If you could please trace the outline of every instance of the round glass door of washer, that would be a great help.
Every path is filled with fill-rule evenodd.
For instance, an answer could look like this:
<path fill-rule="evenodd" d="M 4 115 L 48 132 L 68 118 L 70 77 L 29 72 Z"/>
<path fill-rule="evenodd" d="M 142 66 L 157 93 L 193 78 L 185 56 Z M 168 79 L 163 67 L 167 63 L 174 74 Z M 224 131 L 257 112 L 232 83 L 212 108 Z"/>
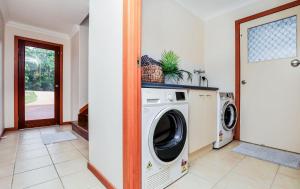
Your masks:
<path fill-rule="evenodd" d="M 167 111 L 160 114 L 157 122 L 153 127 L 152 135 L 149 140 L 150 142 L 150 148 L 154 153 L 157 158 L 162 162 L 169 163 L 177 159 L 180 155 L 185 145 L 187 138 L 187 126 L 185 118 L 183 114 L 177 110 L 173 109 Z"/>

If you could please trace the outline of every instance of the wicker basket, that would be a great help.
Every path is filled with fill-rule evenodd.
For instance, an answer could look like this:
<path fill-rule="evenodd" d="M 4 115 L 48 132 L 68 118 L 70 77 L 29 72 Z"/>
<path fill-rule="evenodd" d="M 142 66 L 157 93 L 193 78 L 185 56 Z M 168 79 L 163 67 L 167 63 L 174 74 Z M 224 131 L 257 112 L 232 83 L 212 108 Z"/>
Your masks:
<path fill-rule="evenodd" d="M 142 82 L 162 83 L 164 83 L 164 76 L 162 68 L 160 63 L 147 56 L 143 56 L 142 59 Z"/>

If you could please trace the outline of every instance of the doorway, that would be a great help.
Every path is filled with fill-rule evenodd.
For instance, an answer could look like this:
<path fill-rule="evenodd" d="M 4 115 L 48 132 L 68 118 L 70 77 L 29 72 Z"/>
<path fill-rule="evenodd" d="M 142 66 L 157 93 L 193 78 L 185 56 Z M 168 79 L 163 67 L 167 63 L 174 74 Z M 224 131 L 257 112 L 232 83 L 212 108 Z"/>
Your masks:
<path fill-rule="evenodd" d="M 269 15 L 265 15 L 240 24 L 240 30 L 239 34 L 240 42 L 240 130 L 240 140 L 248 142 L 293 152 L 300 153 L 300 142 L 299 138 L 300 128 L 299 121 L 300 123 L 300 97 L 300 65 L 299 57 L 300 53 L 300 33 L 298 29 L 300 25 L 300 5 L 281 10 Z"/>
<path fill-rule="evenodd" d="M 24 38 L 16 37 L 16 41 L 17 51 L 15 52 L 17 55 L 17 100 L 18 104 L 17 109 L 17 124 L 19 129 L 60 124 L 62 104 L 62 81 L 61 83 L 62 77 L 62 45 L 55 44 L 47 42 Z"/>

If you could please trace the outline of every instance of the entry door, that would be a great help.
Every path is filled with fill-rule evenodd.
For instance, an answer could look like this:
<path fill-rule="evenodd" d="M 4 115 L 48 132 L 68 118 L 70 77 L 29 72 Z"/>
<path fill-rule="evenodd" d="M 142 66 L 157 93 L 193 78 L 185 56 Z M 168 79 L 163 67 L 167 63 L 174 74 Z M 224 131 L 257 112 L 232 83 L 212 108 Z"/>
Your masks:
<path fill-rule="evenodd" d="M 241 25 L 241 113 L 241 128 L 240 139 L 243 141 L 285 150 L 300 153 L 300 66 L 297 66 L 300 58 L 300 5 L 293 8 L 248 22 Z M 294 63 L 292 67 L 291 62 Z"/>
<path fill-rule="evenodd" d="M 59 88 L 60 80 L 59 53 L 60 47 L 31 41 L 19 40 L 18 44 L 19 54 L 19 102 L 19 128 L 25 128 L 59 124 L 59 100 L 60 86 Z"/>

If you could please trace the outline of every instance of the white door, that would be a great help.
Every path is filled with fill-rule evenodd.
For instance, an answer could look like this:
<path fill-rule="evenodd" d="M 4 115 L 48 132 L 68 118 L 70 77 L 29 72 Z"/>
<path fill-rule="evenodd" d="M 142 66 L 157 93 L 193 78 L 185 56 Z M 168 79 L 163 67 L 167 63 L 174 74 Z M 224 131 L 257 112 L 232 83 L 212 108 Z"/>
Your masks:
<path fill-rule="evenodd" d="M 242 141 L 263 145 L 294 152 L 300 153 L 300 66 L 296 67 L 291 66 L 291 61 L 294 61 L 294 66 L 298 65 L 297 63 L 300 58 L 300 6 L 298 6 L 287 10 L 254 20 L 248 22 L 241 25 L 241 127 L 240 137 Z"/>

